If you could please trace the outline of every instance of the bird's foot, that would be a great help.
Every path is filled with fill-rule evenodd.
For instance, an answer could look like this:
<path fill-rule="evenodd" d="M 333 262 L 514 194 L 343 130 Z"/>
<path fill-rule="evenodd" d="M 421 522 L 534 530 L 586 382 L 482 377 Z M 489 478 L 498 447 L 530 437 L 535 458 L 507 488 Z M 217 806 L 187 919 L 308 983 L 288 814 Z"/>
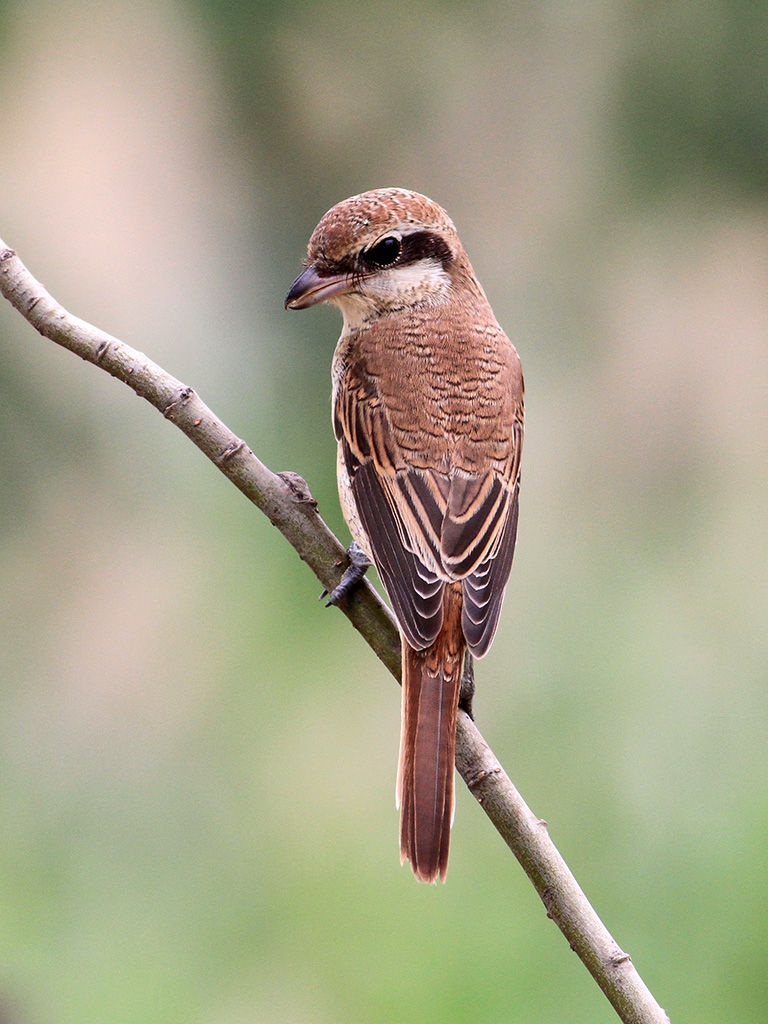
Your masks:
<path fill-rule="evenodd" d="M 472 703 L 475 692 L 474 675 L 474 660 L 468 650 L 465 655 L 459 698 L 459 707 L 467 713 L 470 718 L 474 721 Z"/>
<path fill-rule="evenodd" d="M 354 540 L 347 551 L 349 563 L 343 574 L 339 583 L 330 593 L 325 589 L 320 596 L 320 601 L 327 596 L 326 608 L 336 604 L 352 590 L 357 583 L 361 580 L 372 563 L 368 557 Z"/>

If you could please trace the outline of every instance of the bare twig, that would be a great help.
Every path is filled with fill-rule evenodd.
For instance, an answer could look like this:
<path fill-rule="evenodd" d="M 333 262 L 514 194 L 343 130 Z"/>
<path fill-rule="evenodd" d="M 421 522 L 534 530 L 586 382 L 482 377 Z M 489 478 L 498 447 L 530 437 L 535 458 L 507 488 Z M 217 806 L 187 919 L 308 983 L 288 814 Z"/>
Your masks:
<path fill-rule="evenodd" d="M 213 463 L 272 521 L 329 590 L 338 582 L 345 556 L 343 547 L 320 518 L 305 482 L 293 473 L 275 474 L 263 465 L 243 441 L 236 437 L 192 391 L 140 352 L 65 311 L 27 270 L 19 258 L 0 240 L 0 291 L 41 334 L 103 369 L 133 389 L 182 430 Z M 465 782 L 521 864 L 542 899 L 548 914 L 557 924 L 625 1024 L 669 1024 L 668 1018 L 642 981 L 629 956 L 619 948 L 587 900 L 549 836 L 546 824 L 533 815 L 489 748 L 472 719 L 459 712 L 456 764 Z M 400 642 L 394 617 L 365 580 L 339 606 L 397 680 L 400 674 Z"/>

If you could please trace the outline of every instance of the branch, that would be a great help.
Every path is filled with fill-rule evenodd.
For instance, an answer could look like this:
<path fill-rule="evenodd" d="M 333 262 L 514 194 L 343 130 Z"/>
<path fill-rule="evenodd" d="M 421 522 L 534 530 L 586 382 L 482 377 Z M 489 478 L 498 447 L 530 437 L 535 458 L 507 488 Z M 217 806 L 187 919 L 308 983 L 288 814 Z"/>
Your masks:
<path fill-rule="evenodd" d="M 328 591 L 339 582 L 346 551 L 321 519 L 305 482 L 294 473 L 273 474 L 234 433 L 189 389 L 140 352 L 65 311 L 27 270 L 19 257 L 0 240 L 0 291 L 39 333 L 121 380 L 183 431 L 214 465 L 268 517 L 307 563 Z M 643 982 L 628 955 L 619 948 L 587 900 L 549 836 L 545 822 L 534 817 L 469 716 L 460 711 L 457 732 L 456 765 L 465 782 L 524 869 L 548 911 L 625 1024 L 670 1024 L 668 1019 Z M 340 608 L 391 673 L 400 680 L 400 641 L 395 618 L 365 579 L 340 604 Z"/>

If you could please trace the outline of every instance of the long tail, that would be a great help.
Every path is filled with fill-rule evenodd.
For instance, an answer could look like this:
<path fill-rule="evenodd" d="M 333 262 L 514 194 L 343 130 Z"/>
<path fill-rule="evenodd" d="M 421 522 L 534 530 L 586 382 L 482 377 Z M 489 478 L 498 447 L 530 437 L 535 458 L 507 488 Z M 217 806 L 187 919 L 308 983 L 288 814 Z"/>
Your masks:
<path fill-rule="evenodd" d="M 443 882 L 446 876 L 454 805 L 454 767 L 456 724 L 465 646 L 461 623 L 462 597 L 461 582 L 446 585 L 444 596 L 444 619 L 441 631 L 433 645 L 424 651 L 414 651 L 403 638 L 402 726 L 397 789 L 397 800 L 400 811 L 400 835 L 401 863 L 408 859 L 418 880 L 434 882 L 439 874 Z"/>

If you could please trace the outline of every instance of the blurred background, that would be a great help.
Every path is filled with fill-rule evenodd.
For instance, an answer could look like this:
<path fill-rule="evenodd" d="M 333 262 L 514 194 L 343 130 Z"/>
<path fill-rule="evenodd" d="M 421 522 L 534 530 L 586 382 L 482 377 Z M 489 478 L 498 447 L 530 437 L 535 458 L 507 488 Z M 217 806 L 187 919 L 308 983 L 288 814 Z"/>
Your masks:
<path fill-rule="evenodd" d="M 341 320 L 332 309 L 286 314 L 282 304 L 317 220 L 336 201 L 377 185 L 406 185 L 446 206 L 527 374 L 527 431 L 518 551 L 496 645 L 478 668 L 477 722 L 612 932 L 675 1022 L 764 1022 L 768 994 L 768 806 L 766 760 L 768 713 L 768 2 L 729 0 L 350 3 L 71 0 L 67 4 L 5 0 L 0 6 L 0 234 L 67 308 L 135 346 L 192 386 L 272 469 L 305 475 L 328 523 L 348 542 L 336 500 L 329 367 Z M 472 798 L 460 785 L 448 884 L 420 887 L 398 862 L 394 792 L 400 692 L 341 615 L 318 603 L 318 583 L 277 532 L 172 426 L 110 377 L 41 339 L 6 303 L 0 304 L 0 1021 L 4 1024 L 412 1024 L 596 1024 L 617 1019 Z"/>

